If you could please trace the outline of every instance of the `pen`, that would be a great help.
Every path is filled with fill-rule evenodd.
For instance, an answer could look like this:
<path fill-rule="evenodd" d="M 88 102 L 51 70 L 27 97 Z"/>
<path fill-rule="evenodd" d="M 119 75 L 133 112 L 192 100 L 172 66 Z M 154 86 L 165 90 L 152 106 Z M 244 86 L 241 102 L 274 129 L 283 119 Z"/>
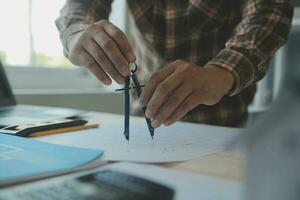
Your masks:
<path fill-rule="evenodd" d="M 41 131 L 30 134 L 30 137 L 37 137 L 51 135 L 56 134 L 69 132 L 83 130 L 88 129 L 97 128 L 100 126 L 97 124 L 91 124 L 89 125 L 82 125 L 70 127 L 54 129 L 51 130 Z"/>

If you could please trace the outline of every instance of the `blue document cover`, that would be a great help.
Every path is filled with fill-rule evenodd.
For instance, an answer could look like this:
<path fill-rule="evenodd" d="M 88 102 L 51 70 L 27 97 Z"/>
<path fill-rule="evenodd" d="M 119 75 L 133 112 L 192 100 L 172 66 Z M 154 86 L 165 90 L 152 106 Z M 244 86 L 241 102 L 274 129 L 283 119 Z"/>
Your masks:
<path fill-rule="evenodd" d="M 89 162 L 94 160 L 103 154 L 103 150 L 94 150 L 81 148 L 69 147 L 65 146 L 46 143 L 42 142 L 32 139 L 24 138 L 2 134 L 0 134 L 0 183 L 12 179 L 17 179 L 29 176 L 32 176 L 45 173 L 50 173 L 57 172 L 74 168 L 79 167 Z"/>

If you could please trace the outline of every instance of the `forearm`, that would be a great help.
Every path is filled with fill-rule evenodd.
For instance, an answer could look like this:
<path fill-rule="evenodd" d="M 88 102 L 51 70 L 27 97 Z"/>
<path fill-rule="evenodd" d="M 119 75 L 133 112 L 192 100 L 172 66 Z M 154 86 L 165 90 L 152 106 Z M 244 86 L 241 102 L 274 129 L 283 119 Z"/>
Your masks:
<path fill-rule="evenodd" d="M 258 81 L 264 76 L 267 70 L 267 62 L 278 48 L 286 42 L 291 24 L 293 9 L 292 4 L 290 0 L 263 0 L 251 1 L 249 0 L 244 6 L 242 11 L 243 15 L 242 21 L 236 26 L 233 36 L 227 41 L 226 46 L 215 58 L 211 60 L 208 64 L 213 64 L 231 72 L 235 78 L 234 85 L 230 93 L 231 95 L 235 94 Z"/>

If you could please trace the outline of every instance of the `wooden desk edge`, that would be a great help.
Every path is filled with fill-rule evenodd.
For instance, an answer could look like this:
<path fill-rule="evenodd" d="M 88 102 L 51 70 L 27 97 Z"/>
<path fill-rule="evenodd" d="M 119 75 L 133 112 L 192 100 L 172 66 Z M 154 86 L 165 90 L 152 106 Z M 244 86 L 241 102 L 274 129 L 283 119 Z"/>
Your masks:
<path fill-rule="evenodd" d="M 206 175 L 211 176 L 220 177 L 225 179 L 238 181 L 242 181 L 244 172 L 244 165 L 245 159 L 243 155 L 235 153 L 227 152 L 218 152 L 220 153 L 215 153 L 204 156 L 194 160 L 179 162 L 171 163 L 159 164 L 159 166 L 172 169 L 179 170 Z"/>

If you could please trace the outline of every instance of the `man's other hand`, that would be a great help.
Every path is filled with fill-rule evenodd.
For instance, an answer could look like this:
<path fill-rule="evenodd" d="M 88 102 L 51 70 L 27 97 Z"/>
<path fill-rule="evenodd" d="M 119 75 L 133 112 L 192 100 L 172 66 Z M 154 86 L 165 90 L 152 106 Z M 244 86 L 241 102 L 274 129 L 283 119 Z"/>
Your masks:
<path fill-rule="evenodd" d="M 128 41 L 124 33 L 119 29 L 108 21 L 106 20 L 102 20 L 98 22 L 89 26 L 84 30 L 80 32 L 70 36 L 67 40 L 68 52 L 68 57 L 71 62 L 76 65 L 85 66 L 101 81 L 106 85 L 110 85 L 112 81 L 111 78 L 115 80 L 117 83 L 122 84 L 124 83 L 124 76 L 127 76 L 130 72 L 128 66 L 128 62 L 134 62 L 136 58 Z"/>
<path fill-rule="evenodd" d="M 221 99 L 232 87 L 234 79 L 230 72 L 216 66 L 208 66 L 204 68 L 195 65 L 181 60 L 178 60 L 169 64 L 153 75 L 150 79 L 141 97 L 140 104 L 147 107 L 146 113 L 146 117 L 152 119 L 152 126 L 157 129 L 161 124 L 170 125 L 184 116 L 189 111 L 200 104 L 213 105 L 220 101 Z"/>

